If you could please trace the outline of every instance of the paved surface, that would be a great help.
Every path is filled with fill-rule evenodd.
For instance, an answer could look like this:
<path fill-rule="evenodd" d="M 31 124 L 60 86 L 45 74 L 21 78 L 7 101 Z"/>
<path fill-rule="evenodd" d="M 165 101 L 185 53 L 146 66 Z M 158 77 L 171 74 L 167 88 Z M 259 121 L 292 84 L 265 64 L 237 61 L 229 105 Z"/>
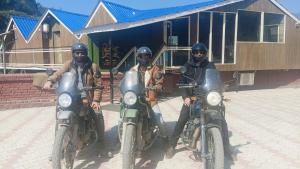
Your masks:
<path fill-rule="evenodd" d="M 233 165 L 226 160 L 226 168 L 237 169 L 300 169 L 300 131 L 300 89 L 277 89 L 275 90 L 245 91 L 236 93 L 226 93 L 224 97 L 232 99 L 226 103 L 227 114 L 226 116 L 228 123 L 231 137 L 230 138 L 232 149 L 237 159 Z M 51 168 L 48 158 L 51 152 L 54 136 L 54 107 L 48 107 L 46 108 L 37 108 L 0 111 L 0 168 L 7 169 L 36 169 L 40 168 L 44 169 Z M 77 159 L 75 165 L 75 169 L 85 168 L 98 169 L 104 169 L 121 168 L 121 157 L 117 150 L 116 137 L 116 126 L 119 115 L 116 111 L 104 111 L 106 130 L 107 149 L 113 152 L 114 157 L 110 159 L 101 156 L 97 156 L 99 150 L 96 145 L 88 147 Z M 201 163 L 193 161 L 190 151 L 185 150 L 180 144 L 177 148 L 177 154 L 171 159 L 164 159 L 161 145 L 159 140 L 143 157 L 137 161 L 137 169 L 183 169 L 181 168 L 197 169 L 201 168 Z M 175 98 L 161 103 L 159 103 L 169 130 L 172 131 L 181 106 L 181 98 Z"/>

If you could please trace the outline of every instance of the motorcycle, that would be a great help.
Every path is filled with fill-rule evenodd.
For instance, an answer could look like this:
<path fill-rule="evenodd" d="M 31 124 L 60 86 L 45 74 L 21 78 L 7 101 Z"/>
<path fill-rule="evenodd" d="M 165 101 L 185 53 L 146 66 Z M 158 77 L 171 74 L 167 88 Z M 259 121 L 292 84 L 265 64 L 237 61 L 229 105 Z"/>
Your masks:
<path fill-rule="evenodd" d="M 90 107 L 91 99 L 89 95 L 89 91 L 96 89 L 103 89 L 99 87 L 84 87 L 78 90 L 77 83 L 78 79 L 75 72 L 67 72 L 63 74 L 63 75 L 56 88 L 57 100 L 56 116 L 55 137 L 52 154 L 52 165 L 54 169 L 63 169 L 61 168 L 72 169 L 73 167 L 74 161 L 79 150 L 81 150 L 84 146 L 93 144 L 103 138 L 104 128 L 104 122 L 103 117 L 101 113 L 95 113 L 92 107 Z M 83 106 L 83 102 L 81 96 L 82 91 L 86 93 L 88 100 L 87 107 Z"/>
<path fill-rule="evenodd" d="M 207 69 L 204 77 L 201 84 L 198 84 L 195 79 L 190 78 L 184 75 L 186 69 L 182 66 L 181 72 L 185 78 L 192 80 L 192 84 L 178 84 L 179 88 L 188 88 L 193 91 L 192 103 L 190 107 L 189 118 L 188 122 L 187 122 L 181 135 L 181 138 L 184 144 L 188 149 L 192 150 L 195 157 L 195 159 L 202 161 L 203 167 L 205 169 L 224 169 L 224 148 L 226 149 L 229 144 L 228 133 L 227 125 L 225 119 L 225 107 L 223 103 L 223 85 L 219 73 L 216 69 Z"/>
<path fill-rule="evenodd" d="M 122 169 L 134 169 L 136 157 L 140 155 L 144 151 L 150 148 L 155 141 L 159 134 L 159 130 L 158 126 L 154 124 L 152 108 L 146 100 L 145 91 L 151 88 L 145 88 L 141 80 L 140 73 L 136 71 L 126 71 L 125 75 L 120 84 L 120 90 L 122 94 L 121 102 L 120 121 L 118 129 L 119 137 L 121 143 L 122 161 Z"/>

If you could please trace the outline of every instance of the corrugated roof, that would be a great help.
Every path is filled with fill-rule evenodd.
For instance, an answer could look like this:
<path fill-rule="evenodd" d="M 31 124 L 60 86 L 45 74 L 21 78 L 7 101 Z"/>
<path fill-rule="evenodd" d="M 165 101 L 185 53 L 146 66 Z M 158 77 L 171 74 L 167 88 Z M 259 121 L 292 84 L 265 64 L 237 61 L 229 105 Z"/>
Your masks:
<path fill-rule="evenodd" d="M 78 30 L 84 28 L 85 25 L 89 17 L 88 15 L 79 14 L 55 9 L 50 8 L 49 11 L 53 13 L 61 22 L 73 32 Z"/>
<path fill-rule="evenodd" d="M 24 38 L 24 39 L 28 40 L 29 37 L 31 33 L 35 27 L 38 22 L 38 19 L 30 18 L 31 17 L 17 16 L 12 16 L 12 19 L 20 31 L 22 35 Z"/>
<path fill-rule="evenodd" d="M 81 34 L 87 34 L 91 33 L 104 32 L 113 31 L 131 28 L 144 25 L 171 19 L 188 15 L 202 11 L 210 10 L 215 8 L 234 3 L 243 1 L 245 0 L 212 0 L 204 2 L 193 4 L 175 7 L 156 9 L 145 10 L 141 10 L 130 8 L 117 4 L 103 0 L 98 4 L 98 6 L 102 4 L 107 8 L 108 12 L 116 19 L 116 23 L 111 24 L 88 27 L 74 33 Z"/>
<path fill-rule="evenodd" d="M 106 1 L 102 1 L 103 3 L 117 20 L 118 23 L 130 22 L 134 22 L 143 20 L 162 16 L 170 14 L 173 14 L 184 11 L 191 10 L 216 4 L 227 1 L 225 0 L 212 0 L 210 1 L 187 5 L 175 7 L 157 9 L 145 10 L 140 10 L 127 7 L 121 5 Z"/>

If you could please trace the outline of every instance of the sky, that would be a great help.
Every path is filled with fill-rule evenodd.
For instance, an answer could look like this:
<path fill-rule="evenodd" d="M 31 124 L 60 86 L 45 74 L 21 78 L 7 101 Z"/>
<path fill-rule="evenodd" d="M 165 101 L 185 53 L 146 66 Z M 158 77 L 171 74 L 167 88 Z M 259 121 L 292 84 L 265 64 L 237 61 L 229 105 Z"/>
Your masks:
<path fill-rule="evenodd" d="M 93 11 L 97 4 L 98 4 L 99 0 L 35 0 L 44 6 L 50 8 L 54 8 L 72 12 L 84 14 L 88 15 Z M 114 2 L 120 4 L 138 9 L 147 9 L 160 8 L 177 6 L 196 3 L 200 2 L 209 1 L 207 0 L 109 0 L 107 1 Z M 276 0 L 280 3 L 285 7 L 291 12 L 296 14 L 300 14 L 300 0 Z"/>

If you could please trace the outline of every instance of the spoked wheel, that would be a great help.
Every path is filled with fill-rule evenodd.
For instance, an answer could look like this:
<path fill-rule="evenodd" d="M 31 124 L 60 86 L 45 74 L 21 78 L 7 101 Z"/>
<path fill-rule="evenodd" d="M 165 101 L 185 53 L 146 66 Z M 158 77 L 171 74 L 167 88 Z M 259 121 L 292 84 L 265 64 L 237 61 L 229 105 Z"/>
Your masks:
<path fill-rule="evenodd" d="M 217 128 L 209 128 L 207 131 L 207 136 L 206 134 L 207 142 L 207 146 L 208 156 L 206 160 L 206 169 L 224 169 L 224 150 L 222 136 L 220 130 Z"/>
<path fill-rule="evenodd" d="M 64 126 L 60 126 L 57 131 L 54 144 L 52 155 L 52 165 L 54 169 L 72 169 L 73 167 L 74 162 L 76 154 L 76 147 L 72 142 L 72 132 L 71 128 Z"/>

